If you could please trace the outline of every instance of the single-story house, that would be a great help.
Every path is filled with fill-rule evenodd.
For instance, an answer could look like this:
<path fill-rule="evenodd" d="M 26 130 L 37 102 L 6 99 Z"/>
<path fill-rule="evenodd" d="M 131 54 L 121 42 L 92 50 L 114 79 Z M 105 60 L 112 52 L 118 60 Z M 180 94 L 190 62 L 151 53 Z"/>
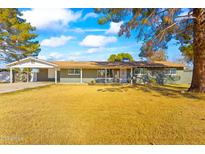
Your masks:
<path fill-rule="evenodd" d="M 176 83 L 190 83 L 191 81 L 192 72 L 187 75 L 184 69 L 184 65 L 171 62 L 163 61 L 164 62 L 159 61 L 151 62 L 146 61 L 122 62 L 117 62 L 95 61 L 84 62 L 70 61 L 47 61 L 32 57 L 27 58 L 13 62 L 7 65 L 10 69 L 10 83 L 14 82 L 14 70 L 17 68 L 23 69 L 24 68 L 29 68 L 31 74 L 27 76 L 30 77 L 29 81 L 35 82 L 36 81 L 52 81 L 56 83 L 60 82 L 61 83 L 88 83 L 92 82 L 101 83 L 127 83 L 140 82 L 138 79 L 148 73 L 145 72 L 152 72 L 149 74 L 154 75 L 159 77 L 161 75 L 168 76 L 172 78 L 177 76 L 179 80 L 171 81 L 169 82 Z"/>

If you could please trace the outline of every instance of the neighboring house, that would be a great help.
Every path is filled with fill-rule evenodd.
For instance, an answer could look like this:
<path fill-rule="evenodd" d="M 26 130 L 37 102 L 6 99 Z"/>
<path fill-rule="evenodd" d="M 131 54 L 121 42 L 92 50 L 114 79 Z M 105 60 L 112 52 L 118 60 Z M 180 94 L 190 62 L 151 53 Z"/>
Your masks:
<path fill-rule="evenodd" d="M 192 72 L 188 74 L 184 71 L 184 67 L 183 65 L 170 62 L 147 62 L 143 61 L 127 62 L 104 62 L 100 61 L 98 62 L 94 61 L 86 62 L 62 61 L 57 61 L 49 62 L 44 60 L 38 59 L 32 57 L 28 57 L 19 61 L 14 62 L 7 65 L 10 69 L 10 82 L 13 82 L 13 69 L 18 68 L 31 68 L 31 81 L 53 81 L 63 83 L 88 83 L 92 82 L 101 83 L 124 83 L 146 82 L 146 78 L 151 76 L 158 80 L 164 79 L 166 77 L 166 83 L 181 83 L 186 84 L 191 82 Z"/>
<path fill-rule="evenodd" d="M 10 80 L 10 78 L 9 71 L 5 69 L 0 69 L 0 83 L 3 82 L 9 82 Z"/>

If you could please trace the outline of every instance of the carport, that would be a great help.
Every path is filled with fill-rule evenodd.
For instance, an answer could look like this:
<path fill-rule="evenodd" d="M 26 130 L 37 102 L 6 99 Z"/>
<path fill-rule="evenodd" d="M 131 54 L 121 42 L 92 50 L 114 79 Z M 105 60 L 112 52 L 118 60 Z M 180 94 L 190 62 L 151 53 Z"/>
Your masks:
<path fill-rule="evenodd" d="M 37 81 L 37 74 L 39 69 L 46 69 L 53 70 L 54 72 L 54 82 L 57 83 L 57 71 L 58 69 L 56 64 L 42 60 L 32 57 L 26 57 L 28 58 L 22 59 L 18 61 L 13 62 L 7 65 L 8 68 L 10 68 L 10 83 L 13 83 L 13 69 L 17 68 L 21 69 L 28 68 L 32 70 L 31 73 L 31 82 L 33 82 Z M 27 83 L 28 81 L 28 72 L 27 74 Z"/>

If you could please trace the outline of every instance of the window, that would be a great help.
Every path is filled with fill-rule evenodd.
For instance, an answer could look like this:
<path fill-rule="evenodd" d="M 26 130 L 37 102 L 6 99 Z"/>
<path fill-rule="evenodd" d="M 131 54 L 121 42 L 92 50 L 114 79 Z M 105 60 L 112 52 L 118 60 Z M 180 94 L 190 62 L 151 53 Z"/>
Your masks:
<path fill-rule="evenodd" d="M 166 75 L 176 75 L 176 68 L 170 68 L 172 69 L 167 69 L 165 72 Z"/>
<path fill-rule="evenodd" d="M 147 70 L 146 68 L 135 68 L 134 70 L 134 74 L 137 75 L 141 75 L 146 74 Z"/>
<path fill-rule="evenodd" d="M 104 69 L 100 70 L 97 70 L 97 78 L 105 78 L 106 74 L 105 76 L 106 70 Z M 112 78 L 113 76 L 113 70 L 111 69 L 107 69 L 107 78 Z"/>
<path fill-rule="evenodd" d="M 107 69 L 107 78 L 112 78 L 113 76 L 113 70 L 111 69 Z"/>
<path fill-rule="evenodd" d="M 80 75 L 80 69 L 68 69 L 68 75 Z"/>
<path fill-rule="evenodd" d="M 170 68 L 170 74 L 172 75 L 176 75 L 176 68 L 172 68 L 171 70 Z"/>
<path fill-rule="evenodd" d="M 105 70 L 104 69 L 102 70 L 97 70 L 97 78 L 105 78 Z"/>

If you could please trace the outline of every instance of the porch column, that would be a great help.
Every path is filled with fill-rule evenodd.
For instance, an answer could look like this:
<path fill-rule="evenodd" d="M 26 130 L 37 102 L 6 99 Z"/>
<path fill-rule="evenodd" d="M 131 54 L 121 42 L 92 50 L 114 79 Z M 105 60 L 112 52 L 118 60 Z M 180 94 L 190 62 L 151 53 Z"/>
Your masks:
<path fill-rule="evenodd" d="M 82 69 L 81 67 L 80 74 L 80 83 L 83 83 L 82 78 Z"/>
<path fill-rule="evenodd" d="M 13 81 L 13 74 L 11 66 L 10 68 L 10 83 L 14 82 Z"/>
<path fill-rule="evenodd" d="M 122 83 L 121 76 L 121 68 L 119 71 L 119 75 L 120 79 L 119 77 L 119 83 Z"/>
<path fill-rule="evenodd" d="M 34 73 L 35 72 L 31 71 L 31 77 L 30 82 L 34 82 Z"/>
<path fill-rule="evenodd" d="M 131 78 L 131 86 L 133 83 L 133 68 L 131 68 L 131 74 L 130 72 Z"/>
<path fill-rule="evenodd" d="M 57 68 L 55 68 L 55 84 L 57 84 Z"/>
<path fill-rule="evenodd" d="M 29 81 L 29 72 L 27 68 L 27 84 Z"/>
<path fill-rule="evenodd" d="M 105 83 L 107 83 L 107 69 L 105 69 Z"/>

